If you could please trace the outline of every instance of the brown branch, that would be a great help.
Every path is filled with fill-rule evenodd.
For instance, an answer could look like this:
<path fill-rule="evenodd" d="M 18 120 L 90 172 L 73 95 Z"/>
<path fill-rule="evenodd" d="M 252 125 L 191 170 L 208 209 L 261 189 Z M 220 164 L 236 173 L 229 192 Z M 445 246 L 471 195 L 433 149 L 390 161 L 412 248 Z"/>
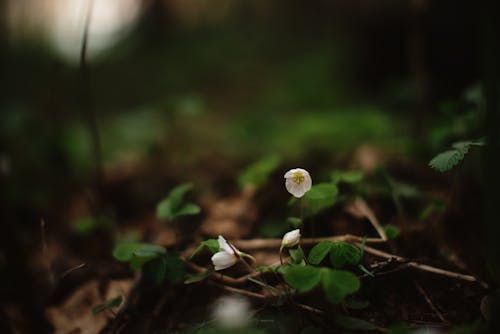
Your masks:
<path fill-rule="evenodd" d="M 370 254 L 383 258 L 390 259 L 394 259 L 400 262 L 404 262 L 407 266 L 415 268 L 419 270 L 429 272 L 443 276 L 466 281 L 473 282 L 477 282 L 486 288 L 487 284 L 481 281 L 473 276 L 450 271 L 442 269 L 408 260 L 400 256 L 395 255 L 381 251 L 365 245 L 364 247 L 364 251 Z M 359 247 L 363 246 L 358 241 L 353 243 Z"/>
<path fill-rule="evenodd" d="M 301 245 L 309 245 L 316 244 L 322 241 L 342 241 L 351 242 L 358 241 L 356 242 L 377 243 L 384 243 L 385 240 L 378 238 L 365 238 L 348 234 L 344 235 L 327 237 L 311 238 L 304 238 L 300 240 Z M 261 249 L 268 248 L 280 248 L 282 241 L 281 239 L 250 239 L 248 240 L 235 240 L 233 243 L 236 247 L 247 250 Z"/>

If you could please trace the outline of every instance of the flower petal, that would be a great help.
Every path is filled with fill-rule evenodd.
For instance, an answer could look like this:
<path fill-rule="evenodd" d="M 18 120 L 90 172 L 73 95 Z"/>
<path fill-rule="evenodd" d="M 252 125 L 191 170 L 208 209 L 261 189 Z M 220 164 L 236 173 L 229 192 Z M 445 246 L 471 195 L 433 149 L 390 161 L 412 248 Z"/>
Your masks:
<path fill-rule="evenodd" d="M 225 239 L 225 238 L 219 235 L 218 237 L 219 249 L 220 251 L 224 251 L 231 254 L 234 254 L 234 250 L 233 249 L 228 243 Z"/>
<path fill-rule="evenodd" d="M 297 184 L 290 179 L 287 179 L 285 183 L 286 189 L 294 196 L 298 198 L 302 197 L 305 193 L 306 192 L 302 184 L 301 185 Z"/>
<path fill-rule="evenodd" d="M 238 259 L 237 258 L 234 254 L 223 251 L 220 251 L 213 255 L 211 259 L 216 271 L 221 270 L 228 268 L 232 266 L 236 263 Z"/>
<path fill-rule="evenodd" d="M 298 171 L 300 169 L 292 169 L 288 171 L 287 171 L 284 176 L 284 178 L 288 178 L 287 179 L 292 177 L 294 173 Z"/>

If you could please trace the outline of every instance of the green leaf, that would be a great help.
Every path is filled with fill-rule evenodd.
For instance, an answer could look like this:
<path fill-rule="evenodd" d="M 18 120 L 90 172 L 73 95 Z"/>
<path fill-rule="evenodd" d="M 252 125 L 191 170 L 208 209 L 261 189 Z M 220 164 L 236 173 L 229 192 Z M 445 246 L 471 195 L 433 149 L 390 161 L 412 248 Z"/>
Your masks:
<path fill-rule="evenodd" d="M 331 178 L 332 182 L 336 184 L 343 183 L 347 183 L 352 184 L 360 182 L 363 178 L 363 173 L 360 171 L 346 171 L 336 170 L 331 174 Z"/>
<path fill-rule="evenodd" d="M 309 253 L 308 259 L 309 263 L 316 265 L 320 263 L 326 256 L 329 253 L 332 246 L 332 242 L 327 240 L 326 240 L 319 243 L 313 247 Z"/>
<path fill-rule="evenodd" d="M 334 205 L 337 199 L 338 189 L 336 185 L 332 183 L 321 183 L 316 185 L 312 186 L 311 190 L 306 193 L 303 197 L 304 203 L 309 210 L 312 215 L 316 214 L 322 210 Z"/>
<path fill-rule="evenodd" d="M 194 275 L 190 275 L 184 282 L 184 284 L 190 284 L 202 281 L 211 276 L 211 275 L 216 272 L 213 270 L 206 270 L 206 271 L 199 273 L 198 273 Z"/>
<path fill-rule="evenodd" d="M 429 166 L 441 172 L 449 171 L 461 161 L 465 156 L 468 152 L 471 146 L 483 146 L 485 145 L 484 141 L 481 140 L 477 141 L 465 141 L 457 142 L 452 145 L 452 149 L 439 154 L 435 157 L 429 162 Z"/>
<path fill-rule="evenodd" d="M 261 226 L 260 229 L 260 234 L 264 237 L 268 238 L 272 238 L 281 237 L 284 233 L 288 231 L 288 227 L 286 223 L 282 220 L 273 220 L 269 221 L 265 221 Z"/>
<path fill-rule="evenodd" d="M 335 317 L 335 321 L 337 324 L 345 329 L 356 330 L 362 330 L 369 331 L 378 329 L 378 327 L 371 323 L 365 320 L 353 317 L 351 317 L 340 315 L 336 315 Z"/>
<path fill-rule="evenodd" d="M 461 161 L 464 157 L 464 153 L 458 150 L 450 150 L 439 154 L 435 157 L 429 162 L 429 166 L 441 172 L 447 171 L 451 169 Z"/>
<path fill-rule="evenodd" d="M 302 249 L 299 244 L 299 247 L 298 245 L 297 249 L 289 249 L 290 256 L 292 261 L 292 264 L 302 264 L 304 263 L 304 259 L 305 257 Z"/>
<path fill-rule="evenodd" d="M 156 284 L 159 285 L 165 281 L 174 282 L 181 279 L 185 276 L 184 265 L 183 261 L 176 255 L 169 253 L 167 253 L 144 264 L 142 268 L 144 275 Z"/>
<path fill-rule="evenodd" d="M 386 224 L 388 225 L 383 226 L 384 231 L 388 239 L 395 239 L 399 234 L 400 233 L 399 228 L 391 224 Z"/>
<path fill-rule="evenodd" d="M 93 314 L 97 314 L 105 310 L 114 308 L 120 306 L 123 300 L 122 296 L 118 296 L 94 307 L 93 310 Z"/>
<path fill-rule="evenodd" d="M 360 287 L 360 282 L 357 276 L 352 273 L 348 271 L 338 270 L 334 270 L 326 268 L 321 269 L 323 273 L 322 278 L 322 283 L 327 299 L 332 303 L 337 304 L 341 302 L 346 296 L 354 293 L 358 291 Z"/>
<path fill-rule="evenodd" d="M 128 262 L 132 260 L 136 256 L 149 256 L 153 254 L 163 254 L 167 251 L 163 247 L 156 245 L 138 242 L 123 242 L 116 245 L 113 251 L 113 257 L 120 261 L 124 262 Z"/>
<path fill-rule="evenodd" d="M 200 213 L 201 209 L 198 205 L 190 203 L 183 205 L 177 212 L 176 210 L 175 215 L 176 217 L 188 215 L 195 215 L 199 213 Z"/>
<path fill-rule="evenodd" d="M 347 264 L 355 265 L 358 264 L 361 259 L 361 250 L 357 247 L 349 243 L 343 242 L 332 242 L 330 252 L 330 261 L 333 267 L 337 268 L 341 268 Z"/>
<path fill-rule="evenodd" d="M 212 254 L 214 254 L 219 251 L 219 244 L 217 239 L 208 239 L 204 241 L 200 243 L 200 244 L 193 253 L 190 257 L 190 259 L 194 258 L 194 257 L 206 247 Z"/>
<path fill-rule="evenodd" d="M 178 217 L 186 215 L 194 215 L 199 213 L 200 209 L 197 205 L 193 204 L 188 204 L 182 205 L 182 201 L 185 194 L 192 189 L 193 185 L 190 183 L 185 183 L 174 188 L 169 194 L 169 196 L 162 200 L 157 206 L 156 214 L 158 219 L 167 220 L 173 220 Z"/>
<path fill-rule="evenodd" d="M 321 280 L 322 274 L 320 269 L 312 266 L 293 266 L 286 269 L 284 276 L 286 282 L 292 287 L 296 289 L 301 292 L 306 292 L 311 290 L 319 284 Z"/>
<path fill-rule="evenodd" d="M 296 228 L 298 228 L 302 226 L 302 219 L 298 217 L 288 217 L 287 220 L 287 222 L 291 225 Z"/>
<path fill-rule="evenodd" d="M 272 173 L 276 170 L 280 163 L 280 159 L 276 156 L 270 156 L 262 159 L 252 164 L 245 169 L 238 178 L 238 182 L 241 187 L 248 186 L 253 186 L 258 187 L 263 185 L 268 179 L 271 173 Z"/>

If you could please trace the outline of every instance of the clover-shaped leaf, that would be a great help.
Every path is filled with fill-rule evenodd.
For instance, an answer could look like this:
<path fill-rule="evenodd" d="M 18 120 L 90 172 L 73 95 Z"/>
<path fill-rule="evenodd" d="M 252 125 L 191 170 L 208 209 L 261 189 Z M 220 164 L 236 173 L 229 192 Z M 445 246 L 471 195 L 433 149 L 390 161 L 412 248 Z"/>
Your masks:
<path fill-rule="evenodd" d="M 332 242 L 327 240 L 326 240 L 319 243 L 313 247 L 309 253 L 308 259 L 309 263 L 316 265 L 320 263 L 326 256 L 329 253 L 332 246 Z"/>
<path fill-rule="evenodd" d="M 352 273 L 348 271 L 340 270 L 334 270 L 327 268 L 322 268 L 322 285 L 326 295 L 327 299 L 332 303 L 337 304 L 341 302 L 346 296 L 354 293 L 358 291 L 360 287 L 360 282 L 357 276 Z"/>
<path fill-rule="evenodd" d="M 286 282 L 292 287 L 296 289 L 301 292 L 306 292 L 311 290 L 319 284 L 322 276 L 321 269 L 311 266 L 293 266 L 286 269 L 284 273 L 284 277 Z"/>
<path fill-rule="evenodd" d="M 361 259 L 361 250 L 357 247 L 349 243 L 343 242 L 332 242 L 330 252 L 330 261 L 333 267 L 337 268 L 341 268 L 347 264 L 355 265 L 358 264 Z"/>

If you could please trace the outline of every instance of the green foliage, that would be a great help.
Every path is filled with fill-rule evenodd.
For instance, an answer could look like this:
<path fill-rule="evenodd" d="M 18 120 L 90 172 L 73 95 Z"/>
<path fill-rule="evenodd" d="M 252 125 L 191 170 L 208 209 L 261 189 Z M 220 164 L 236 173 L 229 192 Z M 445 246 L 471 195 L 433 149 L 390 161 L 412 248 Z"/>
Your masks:
<path fill-rule="evenodd" d="M 355 265 L 359 263 L 362 254 L 361 250 L 357 247 L 349 243 L 336 241 L 330 241 L 326 240 L 319 243 L 312 248 L 309 254 L 308 259 L 309 263 L 314 264 L 318 264 L 325 258 L 328 253 L 330 254 L 330 261 L 333 267 L 337 268 L 341 268 L 347 264 Z"/>
<path fill-rule="evenodd" d="M 289 249 L 289 251 L 291 259 L 291 263 L 294 264 L 298 265 L 299 264 L 303 264 L 306 262 L 304 261 L 305 257 L 302 249 L 299 244 L 299 246 L 295 249 Z"/>
<path fill-rule="evenodd" d="M 270 266 L 260 266 L 255 269 L 255 271 L 260 272 L 275 272 L 277 271 L 277 267 L 272 265 L 268 265 Z"/>
<path fill-rule="evenodd" d="M 357 247 L 349 243 L 343 242 L 332 242 L 330 253 L 330 262 L 334 268 L 341 268 L 348 264 L 354 265 L 358 264 L 361 259 L 361 250 Z"/>
<path fill-rule="evenodd" d="M 322 273 L 321 269 L 316 267 L 310 266 L 294 266 L 287 268 L 284 274 L 285 281 L 292 287 L 296 289 L 300 292 L 306 292 L 311 290 L 315 287 L 320 283 L 322 277 Z"/>
<path fill-rule="evenodd" d="M 322 268 L 322 283 L 324 291 L 328 300 L 332 303 L 337 304 L 341 302 L 345 297 L 358 291 L 360 287 L 360 282 L 357 276 L 352 273 L 348 271 L 338 270 L 334 270 L 327 268 Z"/>
<path fill-rule="evenodd" d="M 309 263 L 316 265 L 320 263 L 326 256 L 329 253 L 332 246 L 332 242 L 327 240 L 319 243 L 312 248 L 309 253 L 308 259 Z"/>
<path fill-rule="evenodd" d="M 184 282 L 184 284 L 190 284 L 202 281 L 214 274 L 216 272 L 213 270 L 206 270 L 206 271 L 192 275 L 189 276 Z"/>
<path fill-rule="evenodd" d="M 457 142 L 452 145 L 452 149 L 446 151 L 439 154 L 435 157 L 429 162 L 429 166 L 441 172 L 449 171 L 464 159 L 465 155 L 469 152 L 469 149 L 473 146 L 484 146 L 484 141 L 480 140 L 478 141 L 467 141 Z"/>
<path fill-rule="evenodd" d="M 142 268 L 145 277 L 153 282 L 158 285 L 164 282 L 164 281 L 173 282 L 177 281 L 181 279 L 185 276 L 184 263 L 177 254 L 167 253 L 159 256 L 145 263 Z"/>
<path fill-rule="evenodd" d="M 304 204 L 312 215 L 316 214 L 325 209 L 332 206 L 336 203 L 338 193 L 338 189 L 336 185 L 332 183 L 318 183 L 320 184 L 313 185 L 310 191 L 307 192 L 303 197 Z"/>
<path fill-rule="evenodd" d="M 289 217 L 288 216 L 287 221 L 292 227 L 297 228 L 301 227 L 302 225 L 302 219 L 298 217 Z"/>
<path fill-rule="evenodd" d="M 160 255 L 166 253 L 166 251 L 163 247 L 156 245 L 138 242 L 123 242 L 116 245 L 113 251 L 113 256 L 118 260 L 124 262 L 128 262 L 132 261 L 136 257 L 141 257 L 155 255 Z"/>
<path fill-rule="evenodd" d="M 444 202 L 438 199 L 434 200 L 421 212 L 420 217 L 421 220 L 427 220 L 433 213 L 442 214 L 445 212 L 446 207 Z"/>
<path fill-rule="evenodd" d="M 160 246 L 151 244 L 136 242 L 124 242 L 118 244 L 113 251 L 113 256 L 118 260 L 124 262 L 129 262 L 132 269 L 137 270 L 142 269 L 144 275 L 156 283 L 159 284 L 166 280 L 172 282 L 184 277 L 184 264 L 177 254 L 167 253 L 166 249 Z"/>
<path fill-rule="evenodd" d="M 354 184 L 360 182 L 363 178 L 364 174 L 360 171 L 349 171 L 335 170 L 331 175 L 331 181 L 335 184 L 343 183 Z"/>
<path fill-rule="evenodd" d="M 219 251 L 219 244 L 217 239 L 208 239 L 206 240 L 201 242 L 200 244 L 193 253 L 190 257 L 191 260 L 193 258 L 205 248 L 206 248 L 213 254 L 214 254 Z"/>
<path fill-rule="evenodd" d="M 118 296 L 94 307 L 92 311 L 93 311 L 93 314 L 97 314 L 103 311 L 117 307 L 119 307 L 121 304 L 123 300 L 122 296 Z"/>
<path fill-rule="evenodd" d="M 384 231 L 388 239 L 395 239 L 399 234 L 400 233 L 399 228 L 391 224 L 386 224 L 388 225 L 383 226 Z"/>
<path fill-rule="evenodd" d="M 357 276 L 350 272 L 342 270 L 336 270 L 328 268 L 320 268 L 309 265 L 296 265 L 294 266 L 286 267 L 283 273 L 286 282 L 292 287 L 300 292 L 306 292 L 312 290 L 321 282 L 326 296 L 329 301 L 335 304 L 342 302 L 345 297 L 358 291 L 360 287 L 360 282 Z"/>
<path fill-rule="evenodd" d="M 345 329 L 353 330 L 370 331 L 376 330 L 379 328 L 378 327 L 371 323 L 365 320 L 359 318 L 351 317 L 340 315 L 336 315 L 335 318 L 335 322 L 340 326 Z"/>
<path fill-rule="evenodd" d="M 200 208 L 196 205 L 191 203 L 181 204 L 185 194 L 192 189 L 193 185 L 190 183 L 186 183 L 181 185 L 180 185 L 171 190 L 168 197 L 162 200 L 157 206 L 156 214 L 158 219 L 171 221 L 181 216 L 191 215 L 195 215 L 200 212 Z"/>
<path fill-rule="evenodd" d="M 288 225 L 282 220 L 273 220 L 269 221 L 265 221 L 260 227 L 260 233 L 263 237 L 270 238 L 275 238 L 280 237 L 285 233 L 288 231 Z"/>
<path fill-rule="evenodd" d="M 107 229 L 112 227 L 112 221 L 104 217 L 97 217 L 87 216 L 79 218 L 72 222 L 73 231 L 77 234 L 81 236 L 87 236 L 97 230 L 102 229 Z"/>
<path fill-rule="evenodd" d="M 238 178 L 238 182 L 241 187 L 249 186 L 253 186 L 258 187 L 263 185 L 268 179 L 270 175 L 276 170 L 280 163 L 280 158 L 276 156 L 268 156 L 254 163 L 249 166 L 242 172 Z"/>

